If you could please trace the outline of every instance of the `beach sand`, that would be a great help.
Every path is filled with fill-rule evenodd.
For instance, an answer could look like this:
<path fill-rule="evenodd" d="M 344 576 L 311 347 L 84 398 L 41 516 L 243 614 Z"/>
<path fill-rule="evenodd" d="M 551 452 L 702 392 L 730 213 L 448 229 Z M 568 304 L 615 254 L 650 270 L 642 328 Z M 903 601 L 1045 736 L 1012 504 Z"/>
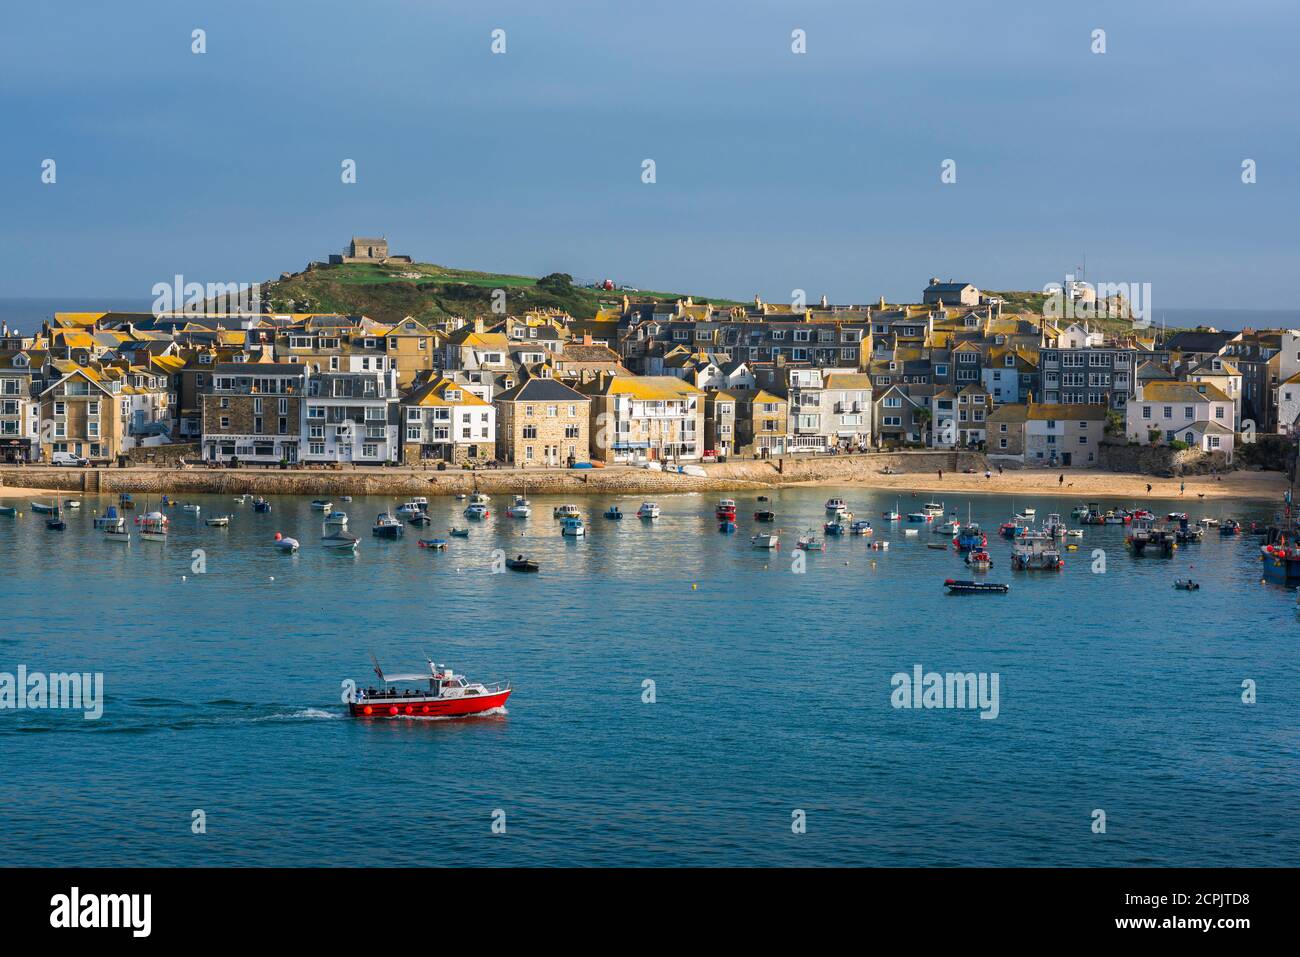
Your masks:
<path fill-rule="evenodd" d="M 1206 475 L 1166 478 L 1127 473 L 1078 469 L 1060 470 L 1008 470 L 999 475 L 995 469 L 987 480 L 983 474 L 944 473 L 941 480 L 936 472 L 919 473 L 879 474 L 847 481 L 835 478 L 790 484 L 808 486 L 847 486 L 893 491 L 910 498 L 911 492 L 968 494 L 983 493 L 1016 496 L 1062 496 L 1081 503 L 1119 499 L 1121 504 L 1149 499 L 1181 499 L 1191 502 L 1216 499 L 1251 499 L 1280 501 L 1289 484 L 1287 477 L 1279 472 L 1233 472 L 1217 477 Z"/>
<path fill-rule="evenodd" d="M 36 498 L 42 501 L 46 498 L 53 496 L 57 493 L 47 489 L 37 489 L 4 485 L 0 485 L 0 499 L 19 498 Z M 78 493 L 63 493 L 76 495 Z"/>

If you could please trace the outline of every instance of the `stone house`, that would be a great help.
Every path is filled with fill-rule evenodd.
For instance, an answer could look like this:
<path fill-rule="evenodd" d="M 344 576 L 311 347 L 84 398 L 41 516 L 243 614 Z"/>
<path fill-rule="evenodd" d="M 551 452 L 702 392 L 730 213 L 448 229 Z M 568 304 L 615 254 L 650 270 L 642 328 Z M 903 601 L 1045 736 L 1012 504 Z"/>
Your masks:
<path fill-rule="evenodd" d="M 789 439 L 789 426 L 788 403 L 785 398 L 765 390 L 734 391 L 736 398 L 736 450 L 739 454 L 752 455 L 763 458 L 786 454 Z"/>
<path fill-rule="evenodd" d="M 300 363 L 220 363 L 214 367 L 199 398 L 201 421 L 200 442 L 204 460 L 228 463 L 234 458 L 241 462 L 272 464 L 282 461 L 293 463 L 300 461 L 307 372 Z"/>
<path fill-rule="evenodd" d="M 39 435 L 40 459 L 50 461 L 53 452 L 69 452 L 92 460 L 111 461 L 121 451 L 122 421 L 119 397 L 121 386 L 119 377 L 105 375 L 102 369 L 92 365 L 81 366 L 65 359 L 51 363 L 52 376 L 39 394 Z"/>
<path fill-rule="evenodd" d="M 591 398 L 559 381 L 549 378 L 530 378 L 521 384 L 498 395 L 495 401 L 498 417 L 497 440 L 497 458 L 511 467 L 560 467 L 590 461 Z"/>
<path fill-rule="evenodd" d="M 650 461 L 673 462 L 696 462 L 703 453 L 704 425 L 704 392 L 674 376 L 600 376 L 597 380 L 580 387 L 579 391 L 591 398 L 591 456 L 593 461 L 632 463 Z"/>
<path fill-rule="evenodd" d="M 706 453 L 710 451 L 720 459 L 724 459 L 732 454 L 736 447 L 736 411 L 737 399 L 735 395 L 725 391 L 714 389 L 707 392 L 705 398 L 705 440 L 704 445 Z"/>

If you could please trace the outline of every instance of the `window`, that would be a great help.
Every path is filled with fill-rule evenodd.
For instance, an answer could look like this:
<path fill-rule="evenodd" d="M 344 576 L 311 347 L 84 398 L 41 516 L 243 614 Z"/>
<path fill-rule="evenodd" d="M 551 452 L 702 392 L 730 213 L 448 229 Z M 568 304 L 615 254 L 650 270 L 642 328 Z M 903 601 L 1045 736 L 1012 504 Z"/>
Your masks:
<path fill-rule="evenodd" d="M 224 430 L 229 428 L 230 423 L 230 419 L 226 416 L 222 416 L 220 419 L 220 428 Z"/>
<path fill-rule="evenodd" d="M 1185 419 L 1194 419 L 1194 406 L 1186 406 L 1184 411 L 1184 415 Z"/>
<path fill-rule="evenodd" d="M 378 449 L 376 444 L 364 444 L 362 447 L 362 456 L 368 458 L 375 458 L 378 454 Z"/>
<path fill-rule="evenodd" d="M 1008 448 L 1008 439 L 1004 438 L 999 438 L 999 446 L 1002 450 Z M 1003 426 L 1003 430 L 1005 430 L 1005 426 Z"/>
<path fill-rule="evenodd" d="M 1167 419 L 1172 417 L 1172 406 L 1163 406 L 1163 417 Z"/>
<path fill-rule="evenodd" d="M 1152 419 L 1152 408 L 1148 405 L 1143 405 L 1142 410 L 1142 418 L 1148 420 Z"/>
<path fill-rule="evenodd" d="M 419 426 L 408 426 L 407 431 L 407 441 L 419 441 L 421 436 L 421 430 Z"/>

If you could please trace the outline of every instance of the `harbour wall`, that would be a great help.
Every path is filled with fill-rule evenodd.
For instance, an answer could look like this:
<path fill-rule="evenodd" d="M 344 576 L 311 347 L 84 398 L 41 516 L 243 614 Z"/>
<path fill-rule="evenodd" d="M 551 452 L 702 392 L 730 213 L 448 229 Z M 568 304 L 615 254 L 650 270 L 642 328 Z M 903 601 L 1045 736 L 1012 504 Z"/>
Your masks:
<path fill-rule="evenodd" d="M 476 490 L 504 495 L 525 488 L 532 494 L 615 494 L 762 489 L 811 483 L 868 481 L 887 469 L 896 473 L 952 473 L 971 468 L 981 472 L 987 465 L 981 454 L 965 452 L 906 452 L 733 461 L 706 465 L 706 478 L 624 467 L 583 470 L 436 470 L 389 468 L 350 468 L 341 470 L 160 468 L 148 467 L 81 469 L 30 466 L 0 468 L 0 487 L 37 488 L 86 494 L 127 492 L 148 496 L 196 494 L 290 494 L 316 497 L 361 496 L 455 495 Z"/>

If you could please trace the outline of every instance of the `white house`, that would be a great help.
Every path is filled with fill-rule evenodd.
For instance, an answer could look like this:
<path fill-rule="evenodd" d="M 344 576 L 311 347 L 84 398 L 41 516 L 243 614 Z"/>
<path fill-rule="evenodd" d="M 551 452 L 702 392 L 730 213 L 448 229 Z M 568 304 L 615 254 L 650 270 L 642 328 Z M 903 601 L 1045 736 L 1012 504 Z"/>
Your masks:
<path fill-rule="evenodd" d="M 1204 451 L 1223 451 L 1231 460 L 1235 435 L 1233 428 L 1234 405 L 1232 399 L 1215 386 L 1207 382 L 1169 381 L 1153 381 L 1139 387 L 1137 398 L 1128 404 L 1126 416 L 1126 432 L 1132 441 L 1147 443 L 1154 435 L 1157 445 L 1180 440 Z"/>

